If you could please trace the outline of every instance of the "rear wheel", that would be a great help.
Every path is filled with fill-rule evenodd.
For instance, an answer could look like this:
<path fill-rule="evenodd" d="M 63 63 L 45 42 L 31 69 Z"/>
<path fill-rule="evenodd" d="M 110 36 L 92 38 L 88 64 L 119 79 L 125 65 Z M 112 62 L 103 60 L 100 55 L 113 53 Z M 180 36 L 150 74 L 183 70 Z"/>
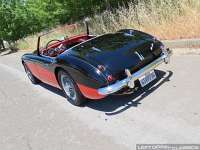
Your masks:
<path fill-rule="evenodd" d="M 60 71 L 59 70 L 58 75 L 59 82 L 66 97 L 68 101 L 72 104 L 76 106 L 81 106 L 86 100 L 82 95 L 78 87 L 70 75 L 64 71 Z"/>
<path fill-rule="evenodd" d="M 30 70 L 26 64 L 23 64 L 25 69 L 25 71 L 28 77 L 33 84 L 37 84 L 41 81 L 39 80 L 32 74 Z"/>

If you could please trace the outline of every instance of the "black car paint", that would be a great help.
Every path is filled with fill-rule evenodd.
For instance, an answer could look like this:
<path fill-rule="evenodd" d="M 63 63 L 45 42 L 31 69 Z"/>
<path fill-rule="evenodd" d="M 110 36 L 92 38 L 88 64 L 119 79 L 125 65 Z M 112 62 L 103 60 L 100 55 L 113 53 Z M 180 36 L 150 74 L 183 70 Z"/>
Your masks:
<path fill-rule="evenodd" d="M 27 54 L 23 55 L 22 60 L 24 62 L 30 62 L 40 66 L 55 74 L 56 74 L 57 70 L 62 68 L 68 72 L 75 81 L 76 83 L 85 85 L 89 87 L 97 89 L 105 86 L 109 84 L 106 78 L 109 75 L 114 75 L 115 79 L 118 80 L 125 77 L 124 70 L 129 68 L 132 72 L 136 71 L 145 65 L 156 59 L 161 53 L 160 47 L 162 44 L 161 42 L 153 38 L 153 36 L 149 36 L 143 33 L 138 31 L 132 35 L 126 35 L 124 34 L 129 32 L 120 32 L 111 34 L 107 34 L 102 36 L 96 37 L 76 46 L 71 49 L 67 50 L 62 54 L 54 58 L 49 57 L 40 55 L 37 55 L 37 53 Z M 142 62 L 135 53 L 133 53 L 136 51 L 140 52 L 145 58 Z M 103 65 L 106 67 L 106 71 L 101 72 L 97 69 L 99 65 Z M 95 50 L 91 50 L 91 46 L 97 48 L 103 52 L 98 52 Z M 152 52 L 150 50 L 150 45 L 154 42 L 154 48 Z M 135 36 L 135 41 L 127 40 L 133 36 Z M 90 44 L 89 48 L 84 46 Z M 128 38 L 123 38 L 125 36 Z"/>
<path fill-rule="evenodd" d="M 107 85 L 108 83 L 106 79 L 103 74 L 104 73 L 99 72 L 98 69 L 86 62 L 80 59 L 78 59 L 72 56 L 62 55 L 57 56 L 59 57 L 53 58 L 35 54 L 25 54 L 24 56 L 23 54 L 22 61 L 25 63 L 30 62 L 43 68 L 54 74 L 57 74 L 58 70 L 61 69 L 62 69 L 68 72 L 73 79 L 74 79 L 76 83 L 85 85 L 86 86 L 96 89 Z M 43 78 L 42 81 L 48 83 L 48 81 L 43 81 L 47 78 Z"/>
<path fill-rule="evenodd" d="M 119 32 L 117 33 L 113 33 L 104 35 L 96 38 L 73 48 L 68 51 L 67 51 L 63 54 L 70 55 L 71 55 L 77 58 L 79 58 L 87 62 L 88 62 L 96 67 L 98 67 L 98 65 L 103 65 L 107 69 L 103 72 L 106 76 L 113 75 L 115 79 L 119 79 L 124 78 L 124 70 L 126 69 L 130 69 L 132 73 L 138 70 L 151 62 L 160 56 L 162 43 L 154 38 L 150 36 L 144 35 L 138 32 L 137 33 L 133 32 L 133 35 L 132 35 L 125 33 Z M 141 60 L 135 52 L 137 52 L 143 56 L 145 60 Z M 152 51 L 150 50 L 153 43 L 153 47 Z"/>

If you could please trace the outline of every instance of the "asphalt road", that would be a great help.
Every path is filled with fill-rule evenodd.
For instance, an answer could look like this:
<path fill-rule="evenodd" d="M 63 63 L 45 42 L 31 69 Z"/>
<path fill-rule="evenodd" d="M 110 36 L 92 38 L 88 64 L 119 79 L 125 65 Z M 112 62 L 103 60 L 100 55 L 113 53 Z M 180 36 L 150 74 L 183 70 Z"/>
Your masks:
<path fill-rule="evenodd" d="M 189 143 L 187 144 L 195 143 L 200 144 L 200 104 L 200 55 L 189 55 L 173 56 L 170 65 L 163 65 L 157 70 L 158 80 L 154 82 L 143 90 L 139 90 L 135 94 L 127 96 L 111 96 L 101 101 L 95 101 L 87 103 L 85 107 L 74 107 L 67 102 L 60 91 L 45 84 L 36 85 L 32 85 L 27 78 L 23 70 L 20 60 L 22 53 L 20 52 L 8 55 L 0 56 L 0 149 L 5 150 L 67 150 L 92 150 L 113 149 L 134 150 L 136 144 L 145 143 L 143 144 L 158 143 Z"/>

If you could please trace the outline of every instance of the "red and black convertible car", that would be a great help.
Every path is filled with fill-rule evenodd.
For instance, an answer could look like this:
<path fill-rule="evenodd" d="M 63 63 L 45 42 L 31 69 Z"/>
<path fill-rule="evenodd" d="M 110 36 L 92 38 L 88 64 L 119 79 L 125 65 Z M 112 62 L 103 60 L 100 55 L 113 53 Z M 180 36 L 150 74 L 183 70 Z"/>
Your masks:
<path fill-rule="evenodd" d="M 43 82 L 63 90 L 68 101 L 74 105 L 80 106 L 87 99 L 101 99 L 111 94 L 122 93 L 132 90 L 137 87 L 144 87 L 152 81 L 156 79 L 156 75 L 154 69 L 163 62 L 168 63 L 171 53 L 170 49 L 166 49 L 162 42 L 155 38 L 155 37 L 143 32 L 131 29 L 127 29 L 121 30 L 115 33 L 110 33 L 98 36 L 90 35 L 87 26 L 87 34 L 72 37 L 61 40 L 54 39 L 48 42 L 45 47 L 40 48 L 40 43 L 41 35 L 38 39 L 38 46 L 36 51 L 32 53 L 23 55 L 22 58 L 22 63 L 29 78 L 33 84 Z"/>

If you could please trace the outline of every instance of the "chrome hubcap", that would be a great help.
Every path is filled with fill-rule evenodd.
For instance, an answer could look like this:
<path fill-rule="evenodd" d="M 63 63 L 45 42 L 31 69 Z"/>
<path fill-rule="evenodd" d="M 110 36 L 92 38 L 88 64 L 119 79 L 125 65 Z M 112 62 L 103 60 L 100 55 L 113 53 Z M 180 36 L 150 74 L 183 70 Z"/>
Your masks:
<path fill-rule="evenodd" d="M 76 99 L 76 95 L 75 88 L 71 79 L 67 78 L 69 77 L 67 76 L 63 74 L 62 76 L 61 74 L 61 80 L 62 86 L 65 92 L 68 97 L 75 101 Z"/>

